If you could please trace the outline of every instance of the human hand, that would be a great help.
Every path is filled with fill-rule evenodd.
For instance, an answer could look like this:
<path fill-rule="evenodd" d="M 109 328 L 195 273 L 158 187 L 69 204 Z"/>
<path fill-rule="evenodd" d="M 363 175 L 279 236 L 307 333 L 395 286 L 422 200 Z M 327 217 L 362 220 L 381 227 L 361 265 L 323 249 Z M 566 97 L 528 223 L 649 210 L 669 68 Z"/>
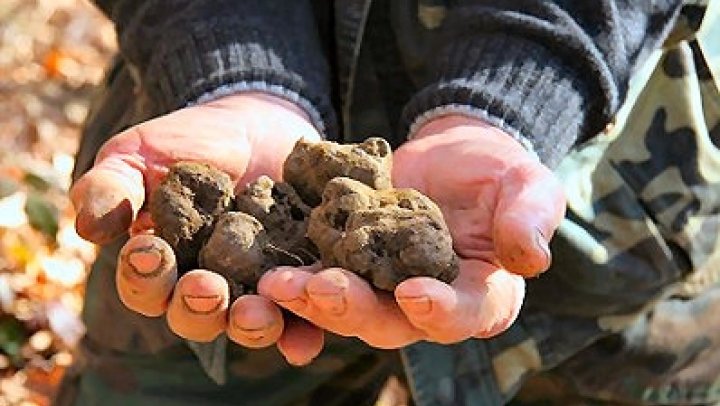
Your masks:
<path fill-rule="evenodd" d="M 523 277 L 534 276 L 548 268 L 551 261 L 548 242 L 564 215 L 565 201 L 561 188 L 554 175 L 509 135 L 479 120 L 451 114 L 427 123 L 414 138 L 395 152 L 393 178 L 396 187 L 412 187 L 426 194 L 439 205 L 451 232 L 455 249 L 461 259 L 459 277 L 450 285 L 431 278 L 415 277 L 400 283 L 392 295 L 375 292 L 365 281 L 345 270 L 334 268 L 321 271 L 284 267 L 267 274 L 260 281 L 259 292 L 314 324 L 341 335 L 358 337 L 374 347 L 397 348 L 421 340 L 445 343 L 457 342 L 472 337 L 487 338 L 506 330 L 516 318 L 522 304 L 525 286 Z"/>
<path fill-rule="evenodd" d="M 148 198 L 163 179 L 171 165 L 178 161 L 195 161 L 211 164 L 228 174 L 241 187 L 263 174 L 279 180 L 283 163 L 298 139 L 319 140 L 320 136 L 301 109 L 289 102 L 268 94 L 254 92 L 224 97 L 211 102 L 186 108 L 140 124 L 112 137 L 99 151 L 93 168 L 77 181 L 71 191 L 71 198 L 77 210 L 76 228 L 82 237 L 99 244 L 107 243 L 132 228 L 134 234 L 121 250 L 116 276 L 118 293 L 122 301 L 130 310 L 149 316 L 166 315 L 169 327 L 180 336 L 195 341 L 210 341 L 225 330 L 232 340 L 247 347 L 258 348 L 277 343 L 280 350 L 291 363 L 302 364 L 313 358 L 322 349 L 322 332 L 315 327 L 297 320 L 283 320 L 280 309 L 269 300 L 257 295 L 243 295 L 230 305 L 228 284 L 221 276 L 206 270 L 193 270 L 178 278 L 173 252 L 169 245 L 158 237 L 142 232 L 152 227 L 150 217 L 144 208 Z"/>

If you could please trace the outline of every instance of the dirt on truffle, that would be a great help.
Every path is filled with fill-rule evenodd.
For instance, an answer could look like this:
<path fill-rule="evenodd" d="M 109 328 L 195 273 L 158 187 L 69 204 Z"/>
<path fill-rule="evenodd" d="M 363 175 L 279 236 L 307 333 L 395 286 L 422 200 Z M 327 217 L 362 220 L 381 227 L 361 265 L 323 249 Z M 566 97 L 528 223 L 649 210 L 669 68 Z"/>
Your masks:
<path fill-rule="evenodd" d="M 227 174 L 206 164 L 190 162 L 179 162 L 171 167 L 167 176 L 155 190 L 150 200 L 150 212 L 155 224 L 155 232 L 173 248 L 177 259 L 178 267 L 181 271 L 186 271 L 197 267 L 199 251 L 209 236 L 215 221 L 219 215 L 227 211 L 232 204 L 234 184 Z"/>
<path fill-rule="evenodd" d="M 391 187 L 391 172 L 392 166 L 391 148 L 385 140 L 380 138 L 368 138 L 364 143 L 343 145 L 331 142 L 308 142 L 302 139 L 298 141 L 284 164 L 283 179 L 295 189 L 304 202 L 313 207 L 319 204 L 326 184 L 332 179 L 338 177 L 346 177 L 354 179 L 376 189 L 387 189 Z"/>
<path fill-rule="evenodd" d="M 244 286 L 254 286 L 265 271 L 277 265 L 276 258 L 272 252 L 268 252 L 268 246 L 272 244 L 264 227 L 258 220 L 249 214 L 238 212 L 228 212 L 220 215 L 211 235 L 201 250 L 199 262 L 202 268 L 211 270 L 224 276 L 235 285 L 233 290 L 243 289 Z"/>
<path fill-rule="evenodd" d="M 307 236 L 318 246 L 324 266 L 339 266 L 357 273 L 372 282 L 377 288 L 392 291 L 401 281 L 414 276 L 430 276 L 449 283 L 458 275 L 459 261 L 453 249 L 451 237 L 438 207 L 427 197 L 412 189 L 375 190 L 360 182 L 347 178 L 335 178 L 326 185 L 321 205 L 312 210 Z"/>
<path fill-rule="evenodd" d="M 319 254 L 314 244 L 307 238 L 306 234 L 311 208 L 303 202 L 294 189 L 288 183 L 276 182 L 266 176 L 262 176 L 254 182 L 248 185 L 245 191 L 236 198 L 236 209 L 253 216 L 264 226 L 275 253 L 282 265 L 292 265 L 296 266 L 309 265 L 319 260 Z"/>

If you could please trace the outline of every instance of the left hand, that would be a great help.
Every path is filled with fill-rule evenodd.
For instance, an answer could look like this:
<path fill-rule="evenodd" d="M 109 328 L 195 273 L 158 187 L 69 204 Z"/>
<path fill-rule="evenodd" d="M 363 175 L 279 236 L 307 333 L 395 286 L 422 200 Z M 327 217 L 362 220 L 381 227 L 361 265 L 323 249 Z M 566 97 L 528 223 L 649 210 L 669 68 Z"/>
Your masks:
<path fill-rule="evenodd" d="M 333 268 L 314 273 L 312 269 L 283 267 L 263 275 L 258 291 L 296 314 L 327 330 L 341 335 L 357 337 L 377 348 L 397 348 L 422 340 L 444 343 L 458 342 L 472 337 L 487 338 L 503 332 L 514 322 L 522 305 L 525 288 L 524 277 L 535 276 L 548 268 L 551 260 L 548 242 L 564 216 L 565 200 L 560 185 L 551 172 L 509 135 L 483 121 L 459 115 L 447 115 L 431 121 L 422 127 L 415 137 L 396 151 L 394 157 L 393 179 L 396 187 L 411 187 L 424 193 L 439 205 L 451 232 L 455 249 L 461 260 L 459 277 L 449 285 L 432 278 L 422 277 L 411 278 L 398 285 L 393 295 L 375 291 L 363 279 L 343 269 Z"/>

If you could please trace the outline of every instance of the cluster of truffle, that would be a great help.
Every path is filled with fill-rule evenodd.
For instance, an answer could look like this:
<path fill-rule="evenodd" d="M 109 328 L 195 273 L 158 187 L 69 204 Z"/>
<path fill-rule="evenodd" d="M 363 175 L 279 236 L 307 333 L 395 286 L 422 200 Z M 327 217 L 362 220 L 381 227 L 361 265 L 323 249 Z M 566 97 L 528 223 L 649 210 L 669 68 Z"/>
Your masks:
<path fill-rule="evenodd" d="M 392 153 L 389 145 L 383 139 L 371 138 L 360 144 L 342 145 L 330 142 L 311 143 L 299 140 L 283 167 L 284 182 L 276 182 L 264 176 L 249 184 L 241 194 L 235 195 L 233 182 L 227 174 L 205 164 L 182 162 L 175 165 L 151 197 L 150 209 L 158 235 L 173 247 L 180 272 L 200 267 L 222 274 L 231 282 L 235 295 L 253 289 L 263 272 L 280 265 L 308 265 L 320 260 L 324 267 L 341 267 L 362 276 L 379 289 L 392 291 L 398 283 L 412 276 L 428 276 L 450 283 L 458 274 L 458 259 L 453 250 L 451 238 L 439 208 L 427 197 L 412 189 L 393 189 L 391 182 Z"/>

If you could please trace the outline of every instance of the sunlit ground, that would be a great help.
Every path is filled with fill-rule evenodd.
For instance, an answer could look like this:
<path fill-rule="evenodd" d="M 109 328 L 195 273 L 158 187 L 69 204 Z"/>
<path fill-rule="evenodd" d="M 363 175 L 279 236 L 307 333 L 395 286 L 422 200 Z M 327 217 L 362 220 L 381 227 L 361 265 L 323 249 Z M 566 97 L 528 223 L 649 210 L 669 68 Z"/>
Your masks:
<path fill-rule="evenodd" d="M 78 0 L 0 0 L 0 405 L 47 405 L 65 369 L 73 360 L 72 349 L 85 331 L 78 315 L 82 304 L 83 285 L 89 266 L 95 255 L 94 247 L 80 239 L 74 231 L 72 207 L 66 197 L 81 125 L 88 112 L 90 97 L 102 80 L 104 67 L 116 49 L 113 27 L 89 2 Z"/>

